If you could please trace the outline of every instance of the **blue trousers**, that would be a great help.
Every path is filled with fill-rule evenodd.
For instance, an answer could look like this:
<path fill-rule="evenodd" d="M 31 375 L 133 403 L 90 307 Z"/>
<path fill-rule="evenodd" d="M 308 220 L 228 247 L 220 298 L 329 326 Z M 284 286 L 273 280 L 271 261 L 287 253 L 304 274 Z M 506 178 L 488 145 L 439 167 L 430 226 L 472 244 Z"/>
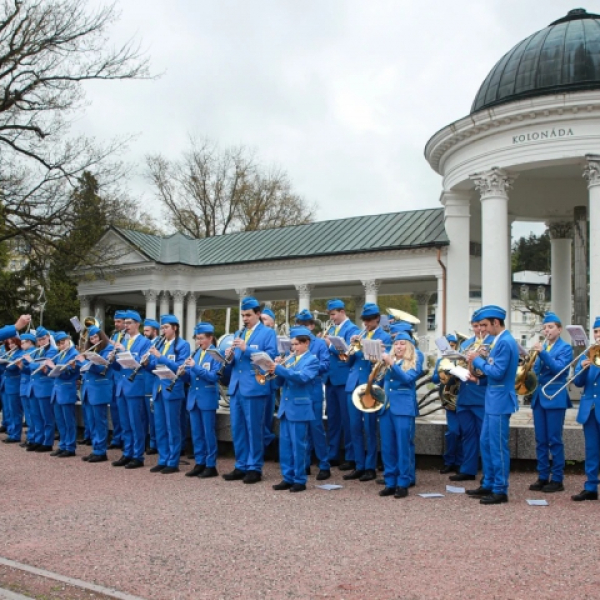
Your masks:
<path fill-rule="evenodd" d="M 158 464 L 173 467 L 178 467 L 179 465 L 182 443 L 181 426 L 181 406 L 183 399 L 176 399 L 165 401 L 162 395 L 159 391 L 154 400 L 154 411 L 156 438 L 158 454 Z"/>
<path fill-rule="evenodd" d="M 121 394 L 117 399 L 119 410 L 119 414 L 121 425 L 123 448 L 123 455 L 128 458 L 132 458 L 143 462 L 145 450 L 145 434 L 143 424 L 142 408 L 144 404 L 144 397 L 130 397 L 126 398 Z"/>
<path fill-rule="evenodd" d="M 323 413 L 323 399 L 321 396 L 321 400 L 313 401 L 313 411 L 315 416 L 315 420 L 309 421 L 307 449 L 307 465 L 310 465 L 311 453 L 314 446 L 315 454 L 319 462 L 319 468 L 322 470 L 330 470 L 330 466 L 328 458 L 328 446 L 322 417 Z"/>
<path fill-rule="evenodd" d="M 31 410 L 31 398 L 27 396 L 21 396 L 21 403 L 23 407 L 26 422 L 28 427 L 26 437 L 26 441 L 29 443 L 33 443 L 35 429 L 32 423 Z"/>
<path fill-rule="evenodd" d="M 236 460 L 235 467 L 242 471 L 256 471 L 261 473 L 264 462 L 264 425 L 265 403 L 269 401 L 269 396 L 243 397 L 238 390 L 230 398 L 230 414 L 232 435 Z"/>
<path fill-rule="evenodd" d="M 455 411 L 450 410 L 446 410 L 447 428 L 445 434 L 445 446 L 446 450 L 443 456 L 444 464 L 447 465 L 461 465 L 462 461 L 462 446 L 460 436 L 460 432 L 459 419 Z"/>
<path fill-rule="evenodd" d="M 462 460 L 460 464 L 460 472 L 464 474 L 476 475 L 479 469 L 480 445 L 481 432 L 483 424 L 485 410 L 483 406 L 462 406 L 458 405 L 456 413 L 459 423 L 462 446 Z"/>
<path fill-rule="evenodd" d="M 216 410 L 202 410 L 196 406 L 189 412 L 195 460 L 197 465 L 204 465 L 208 467 L 216 467 L 217 450 L 216 423 Z"/>
<path fill-rule="evenodd" d="M 265 448 L 271 444 L 276 437 L 273 431 L 274 414 L 275 410 L 276 398 L 276 393 L 274 390 L 269 397 L 265 405 L 265 411 L 264 440 L 264 444 Z"/>
<path fill-rule="evenodd" d="M 54 401 L 53 405 L 55 420 L 60 434 L 59 449 L 64 451 L 75 452 L 76 446 L 76 421 L 75 404 L 60 404 Z"/>
<path fill-rule="evenodd" d="M 4 394 L 4 401 L 9 407 L 9 413 L 7 430 L 8 438 L 21 441 L 23 422 L 23 408 L 21 401 L 20 394 L 16 393 L 17 394 Z"/>
<path fill-rule="evenodd" d="M 539 479 L 546 480 L 550 479 L 551 473 L 553 482 L 562 482 L 564 477 L 565 457 L 563 439 L 563 431 L 566 409 L 546 409 L 538 405 L 532 409 L 533 415 L 536 445 L 537 467 L 539 475 Z M 552 456 L 552 466 L 550 466 L 550 456 Z"/>
<path fill-rule="evenodd" d="M 112 423 L 113 428 L 112 437 L 112 444 L 122 444 L 123 440 L 122 428 L 119 410 L 118 402 L 114 392 L 109 406 L 110 408 L 110 415 Z"/>
<path fill-rule="evenodd" d="M 283 478 L 286 482 L 306 485 L 307 479 L 306 470 L 309 463 L 307 461 L 307 447 L 308 421 L 289 421 L 284 413 L 280 420 L 279 452 L 280 460 L 280 466 Z"/>
<path fill-rule="evenodd" d="M 156 436 L 154 414 L 151 407 L 152 401 L 152 397 L 146 395 L 143 410 L 143 421 L 144 431 L 147 438 L 149 434 L 149 448 L 155 449 L 157 448 L 156 441 Z"/>
<path fill-rule="evenodd" d="M 103 404 L 101 405 L 91 405 L 91 435 L 93 454 L 96 455 L 106 455 L 108 438 L 108 404 Z"/>
<path fill-rule="evenodd" d="M 2 426 L 8 430 L 10 423 L 10 404 L 8 400 L 8 394 L 4 393 L 2 395 Z"/>
<path fill-rule="evenodd" d="M 366 413 L 359 410 L 355 407 L 352 401 L 352 393 L 347 393 L 347 407 L 349 416 L 351 437 L 353 448 L 354 458 L 356 466 L 356 470 L 375 470 L 377 466 L 377 413 Z M 366 438 L 366 448 L 365 445 L 365 436 Z"/>
<path fill-rule="evenodd" d="M 600 481 L 598 476 L 600 469 L 600 425 L 596 418 L 595 409 L 592 409 L 587 421 L 583 424 L 583 428 L 585 443 L 585 465 L 586 481 L 584 485 L 585 490 L 597 492 Z"/>
<path fill-rule="evenodd" d="M 339 460 L 340 456 L 340 447 L 343 434 L 345 457 L 345 461 L 354 461 L 354 451 L 352 443 L 351 434 L 350 422 L 347 403 L 347 393 L 344 385 L 335 386 L 327 383 L 326 388 L 326 403 L 329 450 L 329 460 Z"/>
<path fill-rule="evenodd" d="M 379 420 L 382 458 L 384 466 L 384 473 L 385 485 L 390 488 L 403 487 L 408 488 L 414 476 L 412 469 L 411 446 L 410 441 L 415 428 L 415 416 L 393 415 L 389 409 L 384 411 Z"/>
<path fill-rule="evenodd" d="M 87 398 L 83 397 L 81 403 L 82 410 L 83 414 L 84 428 L 84 439 L 88 440 L 92 440 L 92 431 L 93 411 L 91 406 Z"/>
<path fill-rule="evenodd" d="M 411 484 L 416 484 L 416 462 L 415 439 L 416 429 L 415 420 L 413 419 L 411 426 L 410 437 L 409 441 L 410 447 L 410 468 Z"/>
<path fill-rule="evenodd" d="M 508 494 L 510 463 L 509 432 L 510 414 L 496 415 L 485 414 L 481 436 L 481 450 L 483 465 L 483 477 L 482 488 L 491 489 L 495 494 Z"/>
<path fill-rule="evenodd" d="M 42 427 L 42 417 L 40 411 L 39 403 L 34 396 L 29 396 L 28 400 L 29 406 L 29 411 L 30 419 L 28 433 L 28 441 L 33 444 L 41 443 L 37 440 L 39 440 L 42 434 L 39 428 Z"/>
<path fill-rule="evenodd" d="M 35 397 L 32 400 L 32 406 L 34 402 L 37 406 L 37 411 L 33 410 L 31 415 L 35 415 L 34 418 L 39 417 L 39 422 L 35 425 L 36 435 L 35 443 L 40 445 L 53 446 L 54 442 L 55 424 L 55 418 L 53 408 L 49 397 L 43 397 L 39 398 Z"/>

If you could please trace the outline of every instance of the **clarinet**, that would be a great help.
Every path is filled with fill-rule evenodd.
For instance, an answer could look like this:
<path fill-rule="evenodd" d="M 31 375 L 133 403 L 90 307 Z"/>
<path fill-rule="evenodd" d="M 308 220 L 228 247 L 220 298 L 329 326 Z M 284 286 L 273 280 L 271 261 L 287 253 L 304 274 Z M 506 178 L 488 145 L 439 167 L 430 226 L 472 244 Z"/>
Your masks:
<path fill-rule="evenodd" d="M 114 362 L 116 360 L 116 356 L 117 352 L 116 345 L 120 343 L 123 336 L 123 332 L 119 332 L 117 339 L 115 341 L 115 348 L 111 352 L 107 361 L 107 364 L 101 374 L 101 376 L 106 376 L 109 368 Z"/>
<path fill-rule="evenodd" d="M 231 348 L 226 351 L 225 356 L 225 360 L 222 364 L 217 373 L 220 379 L 223 375 L 225 370 L 233 361 L 234 353 L 235 351 L 232 344 Z M 237 339 L 241 339 L 243 331 L 238 332 L 240 333 L 234 336 L 234 340 Z M 229 350 L 231 350 L 228 356 Z"/>
<path fill-rule="evenodd" d="M 134 369 L 132 373 L 128 378 L 130 382 L 134 381 L 138 373 L 148 362 L 150 354 L 150 349 L 144 355 L 140 361 L 140 365 Z M 159 350 L 164 344 L 166 337 L 163 335 L 152 341 L 151 349 L 153 347 Z"/>

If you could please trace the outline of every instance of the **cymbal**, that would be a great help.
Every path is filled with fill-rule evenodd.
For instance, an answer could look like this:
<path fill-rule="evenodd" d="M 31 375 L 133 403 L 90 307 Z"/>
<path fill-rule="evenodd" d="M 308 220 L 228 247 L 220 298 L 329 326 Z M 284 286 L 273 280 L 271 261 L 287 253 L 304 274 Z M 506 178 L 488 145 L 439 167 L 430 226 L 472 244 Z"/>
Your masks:
<path fill-rule="evenodd" d="M 401 310 L 387 307 L 388 314 L 392 316 L 395 320 L 402 321 L 417 325 L 420 324 L 420 320 L 416 317 L 409 313 Z"/>

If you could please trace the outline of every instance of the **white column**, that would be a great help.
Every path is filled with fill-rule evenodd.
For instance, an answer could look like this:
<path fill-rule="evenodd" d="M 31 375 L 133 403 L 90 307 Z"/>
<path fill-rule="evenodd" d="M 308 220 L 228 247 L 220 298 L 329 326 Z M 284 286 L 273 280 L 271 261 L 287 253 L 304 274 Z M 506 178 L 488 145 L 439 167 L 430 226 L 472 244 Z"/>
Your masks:
<path fill-rule="evenodd" d="M 251 288 L 237 288 L 236 293 L 238 294 L 239 302 L 238 306 L 239 308 L 239 317 L 238 328 L 242 330 L 243 324 L 241 313 L 241 303 L 244 298 L 253 294 L 254 290 Z"/>
<path fill-rule="evenodd" d="M 506 328 L 510 330 L 511 326 L 513 309 L 512 300 L 512 226 L 517 217 L 508 213 L 507 227 L 508 231 L 508 282 L 509 300 L 509 304 L 507 307 L 507 314 L 505 322 Z"/>
<path fill-rule="evenodd" d="M 431 294 L 428 292 L 423 293 L 415 294 L 415 298 L 417 302 L 418 310 L 417 316 L 420 321 L 417 330 L 418 335 L 420 338 L 424 337 L 428 335 L 427 323 L 428 311 L 428 305 Z"/>
<path fill-rule="evenodd" d="M 314 286 L 310 284 L 299 284 L 294 286 L 298 292 L 298 312 L 301 312 L 303 310 L 310 310 L 310 306 L 311 292 Z"/>
<path fill-rule="evenodd" d="M 364 287 L 364 299 L 365 303 L 372 303 L 377 304 L 378 300 L 378 292 L 380 285 L 380 281 L 375 279 L 371 280 L 363 280 L 362 283 Z"/>
<path fill-rule="evenodd" d="M 82 326 L 86 317 L 91 316 L 91 296 L 81 295 L 83 296 L 79 296 L 80 308 L 80 317 L 79 319 Z"/>
<path fill-rule="evenodd" d="M 194 337 L 194 329 L 196 324 L 197 314 L 197 300 L 198 294 L 194 292 L 187 293 L 186 310 L 186 339 L 191 343 Z"/>
<path fill-rule="evenodd" d="M 600 155 L 586 155 L 588 164 L 584 171 L 584 176 L 588 182 L 589 205 L 588 209 L 590 227 L 589 240 L 589 270 L 590 276 L 589 299 L 590 332 L 596 316 L 600 315 Z"/>
<path fill-rule="evenodd" d="M 489 171 L 470 176 L 481 195 L 482 215 L 482 305 L 492 304 L 501 306 L 509 312 L 511 308 L 509 281 L 510 277 L 510 269 L 508 241 L 508 191 L 515 178 L 502 169 L 494 168 Z"/>
<path fill-rule="evenodd" d="M 231 321 L 231 307 L 227 307 L 226 311 L 225 330 L 225 334 L 229 334 L 230 333 Z"/>
<path fill-rule="evenodd" d="M 94 316 L 100 324 L 100 328 L 105 331 L 105 322 L 106 318 L 105 313 L 105 303 L 104 299 L 96 298 L 94 302 Z"/>
<path fill-rule="evenodd" d="M 361 330 L 362 328 L 362 323 L 361 316 L 365 302 L 366 302 L 364 296 L 352 296 L 354 303 L 355 307 L 354 322 Z M 350 318 L 350 316 L 347 317 Z"/>
<path fill-rule="evenodd" d="M 572 248 L 572 237 L 573 224 L 569 221 L 547 223 L 551 240 L 551 310 L 557 314 L 564 326 L 572 323 L 572 270 L 571 266 Z"/>
<path fill-rule="evenodd" d="M 469 192 L 445 191 L 441 197 L 441 202 L 444 206 L 444 225 L 450 243 L 447 249 L 446 259 L 447 263 L 447 330 L 453 330 L 466 331 L 469 321 L 470 256 L 470 196 Z"/>
<path fill-rule="evenodd" d="M 158 292 L 155 290 L 144 290 L 143 293 L 146 299 L 146 305 L 145 318 L 150 319 L 156 320 L 156 303 Z"/>
<path fill-rule="evenodd" d="M 170 293 L 167 291 L 162 291 L 160 295 L 160 311 L 159 320 L 161 315 L 170 314 Z"/>
<path fill-rule="evenodd" d="M 445 333 L 444 328 L 443 317 L 445 308 L 444 305 L 444 281 L 442 275 L 439 275 L 436 277 L 437 281 L 437 302 L 435 318 L 435 330 L 436 338 L 442 337 Z"/>
<path fill-rule="evenodd" d="M 184 323 L 184 314 L 183 303 L 185 295 L 185 292 L 181 290 L 175 290 L 173 293 L 174 302 L 173 313 L 179 321 L 180 325 L 180 331 L 182 336 L 185 330 Z"/>

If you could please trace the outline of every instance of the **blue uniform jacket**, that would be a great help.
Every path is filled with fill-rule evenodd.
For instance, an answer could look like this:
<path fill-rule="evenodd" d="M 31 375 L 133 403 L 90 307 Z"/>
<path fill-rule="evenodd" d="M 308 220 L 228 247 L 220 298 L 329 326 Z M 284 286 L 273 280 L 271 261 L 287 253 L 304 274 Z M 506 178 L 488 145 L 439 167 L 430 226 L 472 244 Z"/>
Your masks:
<path fill-rule="evenodd" d="M 348 364 L 350 369 L 345 390 L 348 392 L 353 392 L 355 388 L 362 384 L 367 382 L 373 366 L 370 360 L 364 358 L 362 351 L 359 351 L 349 356 Z M 374 331 L 373 335 L 371 339 L 376 340 L 380 340 L 384 342 L 386 352 L 390 352 L 391 340 L 390 335 L 378 327 Z"/>
<path fill-rule="evenodd" d="M 103 375 L 105 367 L 100 365 L 91 364 L 90 368 L 83 374 L 85 381 L 82 388 L 82 397 L 84 397 L 89 401 L 90 405 L 102 405 L 109 404 L 112 400 L 114 387 L 113 370 L 110 366 L 107 373 Z M 99 352 L 101 356 L 107 360 L 111 350 L 111 345 Z"/>
<path fill-rule="evenodd" d="M 31 383 L 30 372 L 30 363 L 23 359 L 21 362 L 20 377 L 20 396 L 29 397 L 31 396 L 33 392 Z M 34 353 L 37 348 L 33 347 L 26 351 L 23 351 L 21 356 Z"/>
<path fill-rule="evenodd" d="M 167 350 L 167 354 L 157 357 L 150 355 L 146 368 L 149 371 L 155 370 L 159 364 L 168 367 L 174 374 L 190 355 L 190 346 L 188 342 L 177 336 L 171 343 Z M 173 381 L 166 379 L 161 380 L 158 376 L 154 376 L 153 392 L 153 396 L 156 397 L 160 390 L 162 398 L 166 401 L 185 399 L 184 378 L 179 376 L 171 392 L 168 389 Z M 149 345 L 151 343 L 147 340 Z"/>
<path fill-rule="evenodd" d="M 533 408 L 540 406 L 545 409 L 564 409 L 572 407 L 567 387 L 551 401 L 542 391 L 542 387 L 549 382 L 552 378 L 569 364 L 573 358 L 573 351 L 571 345 L 558 338 L 549 351 L 543 350 L 540 354 L 534 366 L 534 371 L 538 378 L 538 386 L 532 397 L 531 406 Z M 551 395 L 566 383 L 570 371 L 567 369 L 556 382 L 547 387 L 546 393 Z"/>
<path fill-rule="evenodd" d="M 341 361 L 337 350 L 331 344 L 328 349 L 330 353 L 330 366 L 324 382 L 334 385 L 346 385 L 350 369 L 347 361 Z M 360 331 L 348 318 L 342 325 L 337 335 L 345 340 L 346 344 L 350 345 L 350 340 L 354 335 L 358 335 Z M 328 335 L 335 335 L 336 326 L 332 326 L 327 332 Z"/>
<path fill-rule="evenodd" d="M 316 357 L 319 362 L 319 369 L 318 374 L 314 381 L 313 390 L 313 402 L 322 402 L 324 397 L 323 392 L 323 379 L 329 371 L 330 355 L 327 345 L 324 340 L 311 334 L 311 339 L 309 347 L 309 351 Z"/>
<path fill-rule="evenodd" d="M 583 387 L 577 418 L 577 422 L 581 424 L 585 424 L 589 418 L 591 410 L 596 407 L 600 390 L 600 369 L 592 364 L 586 369 L 582 371 L 581 362 L 586 359 L 586 355 L 582 354 L 577 363 L 575 370 L 574 384 L 579 387 Z M 600 422 L 600 410 L 595 410 L 596 419 Z"/>
<path fill-rule="evenodd" d="M 11 366 L 6 366 L 3 378 L 3 389 L 4 393 L 12 395 L 20 395 L 20 389 L 21 371 L 16 364 Z M 12 362 L 24 354 L 24 351 L 17 348 L 16 350 L 10 353 L 5 358 L 9 359 Z"/>
<path fill-rule="evenodd" d="M 76 361 L 75 365 L 69 365 L 62 371 L 58 377 L 54 378 L 54 385 L 51 397 L 51 402 L 56 402 L 61 405 L 71 404 L 75 404 L 77 400 L 77 381 L 80 376 L 80 366 Z M 64 365 L 75 360 L 78 354 L 77 349 L 72 345 L 65 353 L 61 352 L 55 356 L 54 360 L 56 365 Z"/>
<path fill-rule="evenodd" d="M 183 378 L 185 382 L 189 382 L 190 386 L 187 397 L 186 407 L 189 412 L 195 407 L 201 410 L 217 410 L 219 405 L 220 392 L 218 383 L 219 377 L 218 372 L 220 368 L 221 364 L 207 353 L 205 355 L 201 362 L 199 361 L 203 350 L 197 349 L 194 355 L 195 366 L 186 369 Z M 210 349 L 216 349 L 214 345 L 210 345 Z"/>
<path fill-rule="evenodd" d="M 47 366 L 34 373 L 39 368 L 41 363 L 36 363 L 32 362 L 29 366 L 31 373 L 31 380 L 34 396 L 37 398 L 50 398 L 54 387 L 54 379 L 47 376 L 47 374 L 50 370 Z M 43 357 L 44 358 L 53 359 L 58 353 L 57 349 L 52 347 L 50 344 L 44 348 L 39 348 L 31 354 L 35 358 Z"/>
<path fill-rule="evenodd" d="M 122 332 L 117 332 L 113 334 L 110 339 L 115 344 L 118 340 L 126 346 L 126 342 L 124 338 L 125 338 L 126 332 L 124 329 Z M 108 370 L 106 376 L 111 378 L 116 381 L 118 379 L 117 370 L 112 366 L 116 363 L 116 359 Z M 115 346 L 109 346 L 109 349 L 113 349 Z M 140 375 L 140 373 L 137 374 Z"/>
<path fill-rule="evenodd" d="M 386 373 L 384 387 L 386 395 L 386 409 L 389 409 L 393 415 L 404 416 L 418 416 L 418 408 L 416 396 L 416 382 L 420 375 L 420 369 L 418 363 L 415 369 L 410 369 L 405 372 L 402 368 L 402 360 L 388 369 Z"/>
<path fill-rule="evenodd" d="M 459 392 L 457 402 L 457 407 L 470 406 L 485 406 L 485 396 L 488 383 L 487 377 L 484 375 L 479 377 L 477 382 L 460 382 Z M 475 343 L 476 337 L 474 336 L 463 343 L 460 348 L 461 352 L 465 352 L 469 347 Z M 494 336 L 487 336 L 482 343 L 487 345 L 493 343 Z"/>
<path fill-rule="evenodd" d="M 290 421 L 315 421 L 315 415 L 313 410 L 312 393 L 315 378 L 319 375 L 319 360 L 309 351 L 302 355 L 296 363 L 288 362 L 287 368 L 282 365 L 276 365 L 275 372 L 278 382 L 282 387 L 280 404 L 277 416 L 280 420 L 283 415 Z"/>
<path fill-rule="evenodd" d="M 485 413 L 494 415 L 511 414 L 518 410 L 518 401 L 515 391 L 515 380 L 519 357 L 518 345 L 508 330 L 504 330 L 500 335 L 496 337 L 487 360 L 478 356 L 472 363 L 474 367 L 482 371 L 489 378 L 485 397 Z"/>
<path fill-rule="evenodd" d="M 125 369 L 115 360 L 112 364 L 114 369 L 115 391 L 117 396 L 122 395 L 126 397 L 145 397 L 145 385 L 144 378 L 139 376 L 140 372 L 133 381 L 129 381 L 129 377 L 133 373 L 133 369 Z M 151 343 L 148 339 L 141 334 L 137 335 L 129 349 L 134 359 L 139 362 L 150 347 Z M 128 341 L 124 340 L 121 342 L 126 349 Z"/>
<path fill-rule="evenodd" d="M 278 355 L 277 336 L 274 330 L 258 322 L 246 344 L 246 351 L 242 352 L 239 348 L 235 348 L 233 361 L 228 369 L 231 374 L 228 392 L 230 396 L 239 391 L 243 397 L 269 396 L 272 391 L 271 383 L 269 380 L 263 386 L 256 381 L 254 368 L 251 362 L 251 355 L 256 352 L 265 351 L 272 359 Z M 235 337 L 244 339 L 245 330 L 235 332 Z"/>

